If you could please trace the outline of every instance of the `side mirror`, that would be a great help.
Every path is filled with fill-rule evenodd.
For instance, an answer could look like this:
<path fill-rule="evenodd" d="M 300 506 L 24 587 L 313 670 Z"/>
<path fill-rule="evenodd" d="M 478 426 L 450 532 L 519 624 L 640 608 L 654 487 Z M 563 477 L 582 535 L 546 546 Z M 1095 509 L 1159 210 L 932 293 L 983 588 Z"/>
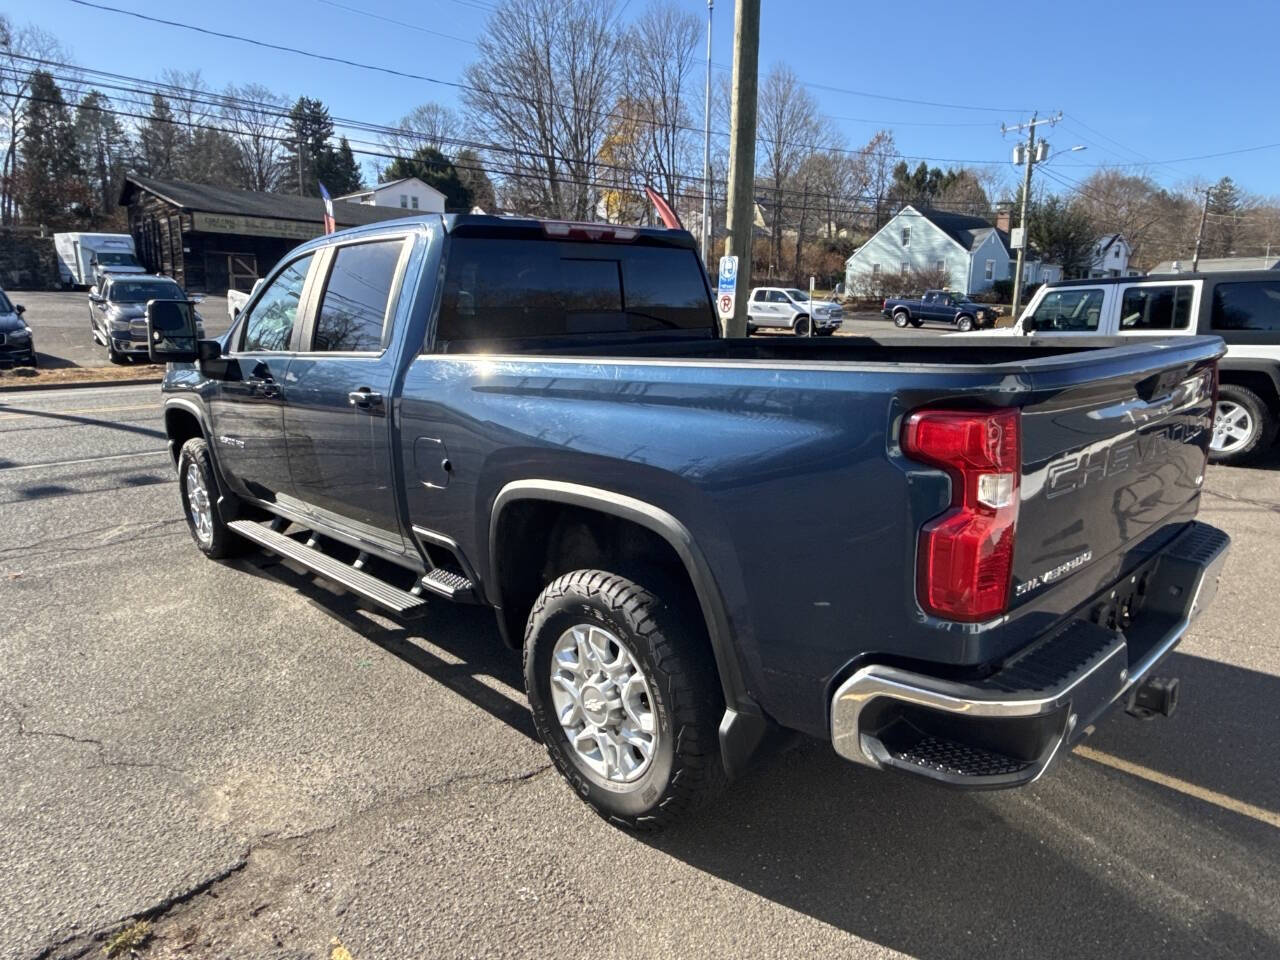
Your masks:
<path fill-rule="evenodd" d="M 152 362 L 170 362 L 187 363 L 194 362 L 200 358 L 195 315 L 190 302 L 185 300 L 150 300 L 145 309 L 149 357 Z"/>
<path fill-rule="evenodd" d="M 1030 333 L 1036 330 L 1035 316 L 1029 315 L 1024 318 L 1021 323 L 1021 327 L 1024 333 Z"/>
<path fill-rule="evenodd" d="M 15 304 L 14 309 L 15 313 L 22 316 L 25 312 L 25 306 L 20 304 Z"/>
<path fill-rule="evenodd" d="M 194 304 L 198 304 L 203 302 L 206 297 L 202 294 L 190 294 L 189 297 L 190 302 Z"/>

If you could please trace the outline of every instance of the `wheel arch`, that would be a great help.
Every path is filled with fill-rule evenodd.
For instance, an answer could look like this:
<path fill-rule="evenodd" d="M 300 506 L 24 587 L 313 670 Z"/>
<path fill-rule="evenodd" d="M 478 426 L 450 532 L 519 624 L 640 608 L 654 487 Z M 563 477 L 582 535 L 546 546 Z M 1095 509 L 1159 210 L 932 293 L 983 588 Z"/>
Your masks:
<path fill-rule="evenodd" d="M 202 437 L 208 441 L 210 437 L 202 410 L 195 404 L 181 398 L 172 398 L 166 401 L 164 409 L 164 421 L 170 455 L 175 465 L 183 445 L 189 440 L 195 437 Z"/>
<path fill-rule="evenodd" d="M 1273 413 L 1280 413 L 1280 364 L 1263 360 L 1234 359 L 1226 357 L 1219 361 L 1219 382 L 1224 385 L 1229 384 L 1237 385 L 1253 391 L 1265 401 Z"/>
<path fill-rule="evenodd" d="M 487 595 L 497 608 L 499 624 L 509 645 L 518 645 L 523 629 L 519 611 L 525 600 L 518 587 L 512 591 L 512 571 L 503 567 L 510 554 L 502 547 L 506 525 L 523 505 L 534 504 L 588 512 L 640 528 L 659 541 L 679 564 L 701 616 L 727 705 L 720 729 L 722 759 L 731 777 L 742 771 L 769 729 L 769 723 L 746 689 L 741 665 L 734 649 L 728 612 L 710 565 L 687 527 L 668 511 L 647 502 L 600 488 L 554 480 L 525 480 L 508 483 L 496 496 L 490 516 Z"/>

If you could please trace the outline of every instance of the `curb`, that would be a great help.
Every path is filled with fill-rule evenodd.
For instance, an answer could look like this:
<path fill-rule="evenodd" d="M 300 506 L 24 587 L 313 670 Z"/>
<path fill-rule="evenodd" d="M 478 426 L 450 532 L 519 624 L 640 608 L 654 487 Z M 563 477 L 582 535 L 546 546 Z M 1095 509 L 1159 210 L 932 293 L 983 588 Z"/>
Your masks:
<path fill-rule="evenodd" d="M 117 386 L 131 386 L 151 384 L 159 385 L 162 381 L 162 377 L 137 378 L 102 380 L 83 380 L 52 382 L 12 383 L 0 382 L 0 393 L 19 392 Z"/>

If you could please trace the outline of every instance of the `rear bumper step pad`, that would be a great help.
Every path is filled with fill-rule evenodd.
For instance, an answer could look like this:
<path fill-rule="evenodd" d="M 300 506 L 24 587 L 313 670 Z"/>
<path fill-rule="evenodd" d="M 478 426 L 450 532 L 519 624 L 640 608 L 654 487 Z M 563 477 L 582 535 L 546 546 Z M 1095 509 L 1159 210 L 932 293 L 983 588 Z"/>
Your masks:
<path fill-rule="evenodd" d="M 838 755 L 865 765 L 896 769 L 957 786 L 987 789 L 1025 784 L 1039 777 L 1063 748 L 1077 742 L 1100 716 L 1143 681 L 1180 640 L 1192 622 L 1213 598 L 1230 542 L 1226 533 L 1197 521 L 1170 544 L 1152 562 L 1142 582 L 1149 581 L 1148 602 L 1142 616 L 1122 632 L 1086 619 L 1077 619 L 1013 657 L 991 676 L 977 683 L 955 682 L 876 663 L 859 669 L 837 689 L 831 704 L 832 743 Z"/>

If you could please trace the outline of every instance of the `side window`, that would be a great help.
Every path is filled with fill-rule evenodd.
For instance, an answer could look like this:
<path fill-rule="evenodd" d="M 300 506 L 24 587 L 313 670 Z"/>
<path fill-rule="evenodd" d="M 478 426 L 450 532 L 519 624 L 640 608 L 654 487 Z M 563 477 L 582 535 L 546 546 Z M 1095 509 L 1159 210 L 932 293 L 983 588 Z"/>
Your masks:
<path fill-rule="evenodd" d="M 902 247 L 906 248 L 910 246 L 910 227 L 904 227 L 901 231 L 901 243 Z"/>
<path fill-rule="evenodd" d="M 1280 278 L 1267 280 L 1217 284 L 1214 289 L 1211 322 L 1213 330 L 1240 331 L 1280 331 Z"/>
<path fill-rule="evenodd" d="M 762 302 L 766 300 L 767 295 L 767 291 L 763 289 L 757 289 L 754 294 L 752 300 L 758 302 Z"/>
<path fill-rule="evenodd" d="M 769 293 L 769 301 L 775 303 L 788 303 L 788 299 L 784 293 L 778 290 L 771 290 Z"/>
<path fill-rule="evenodd" d="M 301 296 L 313 255 L 307 255 L 288 264 L 263 292 L 251 309 L 247 318 L 241 350 L 245 352 L 271 351 L 275 352 L 288 350 Z"/>
<path fill-rule="evenodd" d="M 410 199 L 411 199 L 411 208 L 415 210 L 419 209 L 419 198 L 417 195 L 413 195 Z"/>
<path fill-rule="evenodd" d="M 1185 329 L 1189 326 L 1194 287 L 1190 285 L 1164 286 L 1137 286 L 1126 289 L 1123 295 L 1120 313 L 1120 330 L 1125 331 L 1164 330 Z"/>
<path fill-rule="evenodd" d="M 396 240 L 353 244 L 337 248 L 318 311 L 311 350 L 323 352 L 377 352 L 381 350 L 384 324 L 389 299 L 404 241 Z"/>
<path fill-rule="evenodd" d="M 1044 296 L 1031 319 L 1035 322 L 1032 329 L 1042 331 L 1090 332 L 1098 329 L 1103 301 L 1103 291 L 1099 289 L 1073 289 L 1051 290 Z"/>

